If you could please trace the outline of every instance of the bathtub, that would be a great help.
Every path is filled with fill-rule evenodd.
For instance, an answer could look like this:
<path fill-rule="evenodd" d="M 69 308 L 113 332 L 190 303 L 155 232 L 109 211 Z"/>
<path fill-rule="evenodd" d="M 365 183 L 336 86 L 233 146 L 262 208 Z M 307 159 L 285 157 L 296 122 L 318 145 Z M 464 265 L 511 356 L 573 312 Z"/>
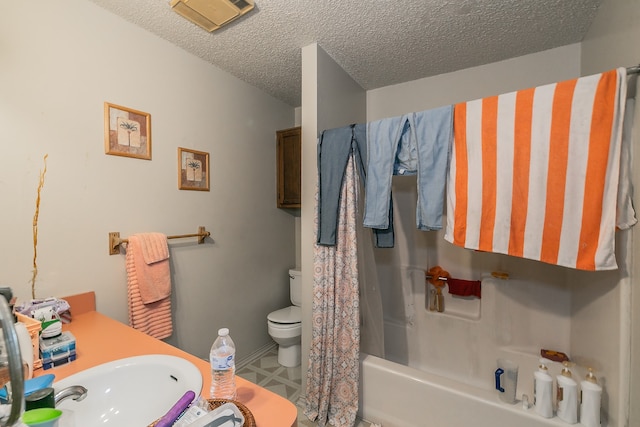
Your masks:
<path fill-rule="evenodd" d="M 377 423 L 385 427 L 473 427 L 515 426 L 522 427 L 565 426 L 568 425 L 557 418 L 545 419 L 537 415 L 532 405 L 525 409 L 521 401 L 512 405 L 501 402 L 495 392 L 479 388 L 440 376 L 422 371 L 370 355 L 364 355 L 361 359 L 360 395 L 359 414 L 365 420 Z"/>
<path fill-rule="evenodd" d="M 384 307 L 384 339 L 385 359 L 362 352 L 361 367 L 359 414 L 363 419 L 380 424 L 384 427 L 567 426 L 559 418 L 543 419 L 533 409 L 533 374 L 537 369 L 541 348 L 568 350 L 576 364 L 571 370 L 578 381 L 586 376 L 586 366 L 597 366 L 599 383 L 603 386 L 602 427 L 623 427 L 628 413 L 628 365 L 624 356 L 627 352 L 628 330 L 623 327 L 628 316 L 628 286 L 605 285 L 590 276 L 576 274 L 570 285 L 559 284 L 562 278 L 548 279 L 551 275 L 541 265 L 539 276 L 530 275 L 526 280 L 516 278 L 505 281 L 489 277 L 482 279 L 482 302 L 445 299 L 445 313 L 430 312 L 424 281 L 424 271 L 404 267 L 383 278 L 387 294 L 381 295 Z M 494 388 L 493 375 L 498 357 L 509 359 L 519 366 L 517 395 L 518 403 L 511 405 L 500 401 Z M 608 328 L 599 328 L 604 311 L 620 311 L 620 328 L 613 327 L 617 314 L 611 314 Z M 562 365 L 554 362 L 548 365 L 552 377 L 559 375 Z M 522 405 L 523 394 L 530 403 L 526 409 Z M 610 345 L 599 345 L 606 340 Z"/>

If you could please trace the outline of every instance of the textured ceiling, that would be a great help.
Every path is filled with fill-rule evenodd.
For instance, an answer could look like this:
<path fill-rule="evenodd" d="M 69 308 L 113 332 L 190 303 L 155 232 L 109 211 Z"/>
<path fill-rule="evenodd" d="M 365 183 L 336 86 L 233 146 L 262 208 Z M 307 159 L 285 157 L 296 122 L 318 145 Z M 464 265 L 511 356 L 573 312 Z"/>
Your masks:
<path fill-rule="evenodd" d="M 168 0 L 89 0 L 104 8 L 180 47 L 293 106 L 301 105 L 301 48 L 316 42 L 366 90 L 440 74 L 536 52 L 581 41 L 592 21 L 602 0 L 290 0 L 255 0 L 255 9 L 244 17 L 212 33 L 208 33 L 172 11 Z"/>

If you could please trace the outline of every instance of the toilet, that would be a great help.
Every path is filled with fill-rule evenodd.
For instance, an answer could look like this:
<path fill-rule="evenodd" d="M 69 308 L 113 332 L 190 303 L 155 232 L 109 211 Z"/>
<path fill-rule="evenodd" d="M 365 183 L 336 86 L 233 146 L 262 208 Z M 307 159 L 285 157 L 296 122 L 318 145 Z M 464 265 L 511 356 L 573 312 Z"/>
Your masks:
<path fill-rule="evenodd" d="M 295 367 L 301 364 L 301 342 L 302 324 L 301 326 L 302 315 L 300 306 L 301 302 L 302 283 L 301 282 L 301 272 L 297 270 L 289 270 L 290 294 L 290 299 L 293 305 L 270 313 L 267 317 L 268 319 L 268 330 L 269 334 L 278 345 L 278 363 L 285 367 Z"/>

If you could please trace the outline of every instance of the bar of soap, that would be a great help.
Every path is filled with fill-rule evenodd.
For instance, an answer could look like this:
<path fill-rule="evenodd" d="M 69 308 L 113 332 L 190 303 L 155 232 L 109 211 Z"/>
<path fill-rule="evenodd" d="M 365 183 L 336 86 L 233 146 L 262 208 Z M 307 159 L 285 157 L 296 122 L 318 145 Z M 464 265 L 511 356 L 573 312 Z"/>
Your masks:
<path fill-rule="evenodd" d="M 565 353 L 553 350 L 543 349 L 541 349 L 541 353 L 540 351 L 542 357 L 553 361 L 560 362 L 569 361 L 569 358 Z"/>

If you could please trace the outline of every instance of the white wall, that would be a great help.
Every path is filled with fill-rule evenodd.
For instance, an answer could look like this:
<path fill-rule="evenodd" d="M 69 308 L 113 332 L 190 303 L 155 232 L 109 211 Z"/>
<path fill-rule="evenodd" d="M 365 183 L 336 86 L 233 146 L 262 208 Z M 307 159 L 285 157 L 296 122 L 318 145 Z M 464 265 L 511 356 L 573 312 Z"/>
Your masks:
<path fill-rule="evenodd" d="M 558 48 L 467 69 L 367 91 L 367 120 L 371 121 L 427 109 L 481 98 L 576 77 L 580 70 L 580 48 L 579 43 Z"/>
<path fill-rule="evenodd" d="M 303 196 L 301 214 L 301 259 L 303 291 L 302 379 L 302 394 L 306 392 L 306 377 L 311 331 L 311 313 L 313 278 L 313 249 L 315 242 L 314 232 L 315 194 L 317 178 L 317 138 L 322 130 L 335 128 L 351 124 L 364 122 L 366 114 L 366 93 L 317 43 L 303 47 L 302 52 L 302 191 Z"/>
<path fill-rule="evenodd" d="M 640 0 L 604 0 L 595 19 L 582 43 L 582 74 L 590 74 L 617 67 L 637 65 L 640 60 Z M 640 399 L 640 330 L 640 292 L 637 279 L 633 279 L 632 275 L 640 265 L 640 254 L 635 248 L 635 243 L 640 237 L 640 230 L 636 225 L 630 232 L 626 232 L 618 251 L 630 254 L 620 285 L 623 290 L 619 304 L 623 306 L 630 305 L 631 319 L 624 319 L 627 326 L 631 328 L 630 355 L 622 354 L 620 364 L 628 363 L 631 367 L 630 375 L 625 379 L 630 383 L 622 382 L 621 387 L 630 387 L 631 392 L 629 401 L 620 403 L 621 408 L 629 407 L 630 418 L 625 425 L 632 426 L 640 425 L 640 407 L 636 404 Z M 637 155 L 633 156 L 633 181 L 636 189 L 640 182 L 640 162 Z M 636 106 L 633 146 L 637 151 L 640 127 L 640 116 L 638 107 Z M 637 84 L 637 77 L 631 79 L 631 83 Z M 635 90 L 631 94 L 638 98 Z"/>
<path fill-rule="evenodd" d="M 294 213 L 296 215 L 295 222 L 295 247 L 296 261 L 295 265 L 297 269 L 300 269 L 301 263 L 301 220 L 300 216 L 301 210 L 297 209 Z M 294 111 L 295 115 L 295 126 L 302 126 L 302 109 L 300 105 L 300 107 L 296 107 Z"/>
<path fill-rule="evenodd" d="M 169 341 L 198 356 L 206 357 L 218 327 L 229 326 L 241 357 L 270 342 L 266 325 L 266 314 L 289 303 L 287 270 L 295 265 L 294 217 L 276 208 L 275 130 L 293 126 L 294 109 L 86 0 L 45 1 L 27 0 L 0 3 L 0 122 L 2 155 L 0 159 L 0 194 L 2 201 L 2 220 L 0 224 L 0 284 L 11 287 L 21 300 L 31 299 L 32 225 L 39 172 L 44 154 L 50 155 L 39 216 L 37 297 L 96 291 L 98 310 L 118 320 L 127 322 L 125 255 L 108 256 L 107 232 L 119 231 L 123 237 L 139 232 L 154 231 L 172 234 L 195 233 L 201 224 L 211 231 L 213 240 L 198 246 L 193 239 L 173 240 L 170 244 L 175 320 L 175 334 Z M 105 155 L 103 146 L 103 105 L 106 101 L 151 113 L 153 161 Z M 177 189 L 177 150 L 178 146 L 210 152 L 211 192 L 181 191 Z"/>

